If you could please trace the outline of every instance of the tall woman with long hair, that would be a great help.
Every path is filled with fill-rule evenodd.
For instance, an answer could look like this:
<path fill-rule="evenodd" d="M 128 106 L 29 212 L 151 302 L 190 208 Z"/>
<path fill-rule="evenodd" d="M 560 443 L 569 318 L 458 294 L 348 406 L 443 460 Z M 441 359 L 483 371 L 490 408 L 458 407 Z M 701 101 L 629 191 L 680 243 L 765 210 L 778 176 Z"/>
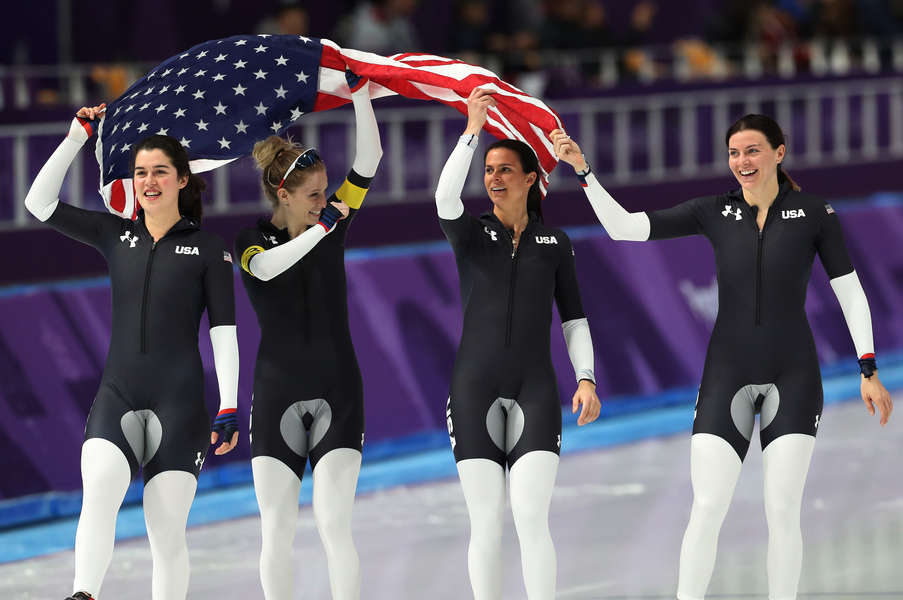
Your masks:
<path fill-rule="evenodd" d="M 446 164 L 437 183 L 436 200 L 440 224 L 453 249 L 459 273 L 464 314 L 462 337 L 455 361 L 447 407 L 447 424 L 471 525 L 467 564 L 475 600 L 499 600 L 502 596 L 501 542 L 506 488 L 505 468 L 509 469 L 511 506 L 520 545 L 524 583 L 529 600 L 550 600 L 555 596 L 557 563 L 548 523 L 548 513 L 558 466 L 561 441 L 561 407 L 550 352 L 551 307 L 555 301 L 578 384 L 572 402 L 575 413 L 581 405 L 580 426 L 596 419 L 601 408 L 595 390 L 593 347 L 578 288 L 573 249 L 565 232 L 543 224 L 539 183 L 540 169 L 536 155 L 528 145 L 516 140 L 500 140 L 489 146 L 484 159 L 484 184 L 492 209 L 477 219 L 466 212 L 460 197 L 480 131 L 495 101 L 490 90 L 475 88 L 467 99 L 468 119 L 466 128 Z"/>
<path fill-rule="evenodd" d="M 109 349 L 98 391 L 88 416 L 81 456 L 83 499 L 75 543 L 75 575 L 72 599 L 85 600 L 97 597 L 112 555 L 117 514 L 131 479 L 142 468 L 145 487 L 143 506 L 153 560 L 152 599 L 184 599 L 187 593 L 189 568 L 185 531 L 188 514 L 209 444 L 218 442 L 217 455 L 230 451 L 238 440 L 236 412 L 238 372 L 238 350 L 235 326 L 232 261 L 221 238 L 200 229 L 202 180 L 191 173 L 185 149 L 172 137 L 156 135 L 143 139 L 132 148 L 132 177 L 141 208 L 135 221 L 58 202 L 57 198 L 69 165 L 96 128 L 105 108 L 101 106 L 80 108 L 68 134 L 38 174 L 26 198 L 26 208 L 41 221 L 68 236 L 96 248 L 108 263 L 112 292 L 112 330 Z M 220 395 L 220 409 L 212 430 L 203 395 L 204 376 L 198 345 L 198 328 L 203 311 L 207 310 Z"/>
<path fill-rule="evenodd" d="M 780 166 L 786 155 L 785 139 L 779 125 L 768 116 L 751 114 L 738 119 L 725 133 L 728 167 L 740 186 L 735 191 L 693 199 L 664 210 L 628 213 L 599 184 L 576 143 L 559 129 L 551 135 L 558 158 L 574 166 L 596 215 L 612 239 L 640 241 L 704 234 L 714 248 L 719 292 L 718 314 L 707 352 L 697 403 L 691 442 L 691 476 L 694 500 L 681 551 L 678 599 L 702 600 L 714 568 L 717 541 L 751 438 L 758 413 L 763 454 L 765 507 L 769 531 L 767 566 L 771 600 L 796 599 L 802 556 L 800 517 L 803 490 L 822 413 L 823 394 L 816 348 L 803 305 L 814 258 L 818 254 L 841 306 L 859 358 L 862 398 L 870 413 L 881 412 L 880 424 L 885 426 L 893 408 L 891 398 L 877 376 L 869 305 L 845 247 L 837 214 L 824 200 L 802 191 Z"/>

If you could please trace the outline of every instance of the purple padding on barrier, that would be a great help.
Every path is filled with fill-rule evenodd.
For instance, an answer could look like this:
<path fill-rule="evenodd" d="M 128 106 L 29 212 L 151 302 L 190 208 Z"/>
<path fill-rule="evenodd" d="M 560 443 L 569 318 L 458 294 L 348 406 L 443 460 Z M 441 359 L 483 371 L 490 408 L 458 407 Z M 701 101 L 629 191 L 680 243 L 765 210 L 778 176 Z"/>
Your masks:
<path fill-rule="evenodd" d="M 79 488 L 79 450 L 86 416 L 96 390 L 109 343 L 110 297 L 107 282 L 95 280 L 79 285 L 59 284 L 0 294 L 0 453 L 4 462 L 0 498 L 53 490 L 70 490 Z M 713 253 L 704 237 L 649 243 L 613 242 L 596 227 L 571 230 L 584 304 L 594 340 L 599 396 L 658 393 L 668 388 L 697 386 L 716 307 Z M 347 263 L 350 322 L 365 386 L 367 438 L 370 442 L 444 428 L 449 379 L 461 329 L 460 295 L 453 255 L 443 243 L 402 252 L 350 251 Z M 881 350 L 903 349 L 903 245 L 903 206 L 889 206 L 842 212 L 841 219 L 851 255 L 870 300 L 880 364 Z M 851 376 L 856 374 L 854 350 L 838 305 L 820 264 L 814 267 L 807 307 L 821 361 L 848 363 Z M 247 431 L 255 356 L 259 337 L 255 316 L 236 273 L 236 304 L 241 361 L 240 395 L 241 443 L 237 450 L 223 458 L 208 454 L 207 466 L 248 459 Z M 569 404 L 575 384 L 556 312 L 553 326 L 552 349 L 562 403 Z M 207 327 L 204 322 L 200 342 L 209 412 L 215 415 L 218 399 Z"/>

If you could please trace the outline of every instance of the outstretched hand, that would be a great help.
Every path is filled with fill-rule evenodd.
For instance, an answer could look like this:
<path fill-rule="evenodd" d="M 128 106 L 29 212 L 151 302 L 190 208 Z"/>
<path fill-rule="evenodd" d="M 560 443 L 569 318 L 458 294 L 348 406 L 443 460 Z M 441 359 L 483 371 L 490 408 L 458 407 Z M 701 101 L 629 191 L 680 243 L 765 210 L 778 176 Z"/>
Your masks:
<path fill-rule="evenodd" d="M 876 405 L 880 414 L 880 426 L 886 425 L 891 415 L 893 408 L 893 402 L 888 391 L 883 385 L 879 379 L 876 372 L 869 378 L 861 377 L 861 396 L 870 414 L 874 416 Z"/>
<path fill-rule="evenodd" d="M 483 126 L 486 122 L 488 117 L 488 109 L 497 105 L 497 101 L 493 98 L 494 90 L 479 88 L 474 88 L 471 92 L 467 99 L 468 117 L 467 126 L 465 130 L 465 134 L 478 135 Z"/>
<path fill-rule="evenodd" d="M 555 153 L 559 160 L 563 161 L 573 166 L 576 171 L 584 171 L 587 166 L 582 152 L 578 144 L 562 129 L 556 129 L 551 132 L 549 137 L 553 143 Z"/>

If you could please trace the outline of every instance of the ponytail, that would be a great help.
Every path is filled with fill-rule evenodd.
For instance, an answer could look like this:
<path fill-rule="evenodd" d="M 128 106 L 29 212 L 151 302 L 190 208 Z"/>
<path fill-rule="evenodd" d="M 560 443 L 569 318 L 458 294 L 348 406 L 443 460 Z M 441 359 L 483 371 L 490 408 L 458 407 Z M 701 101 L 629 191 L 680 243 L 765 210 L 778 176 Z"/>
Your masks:
<path fill-rule="evenodd" d="M 254 144 L 252 156 L 257 166 L 261 171 L 261 183 L 264 194 L 271 204 L 274 210 L 278 209 L 279 203 L 277 192 L 284 174 L 305 149 L 301 146 L 278 136 L 272 135 Z M 311 167 L 293 170 L 286 181 L 282 184 L 282 188 L 290 192 L 303 183 L 311 173 L 320 170 L 326 170 L 322 160 L 318 159 Z"/>
<path fill-rule="evenodd" d="M 801 188 L 782 166 L 778 166 L 778 181 L 779 185 L 785 181 L 789 183 L 794 191 L 800 192 Z"/>

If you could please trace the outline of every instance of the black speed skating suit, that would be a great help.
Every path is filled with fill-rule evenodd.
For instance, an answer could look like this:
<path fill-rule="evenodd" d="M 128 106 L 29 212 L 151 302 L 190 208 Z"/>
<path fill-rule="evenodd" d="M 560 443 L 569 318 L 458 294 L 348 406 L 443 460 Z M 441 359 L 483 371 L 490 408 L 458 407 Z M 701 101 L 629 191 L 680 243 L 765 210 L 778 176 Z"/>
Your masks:
<path fill-rule="evenodd" d="M 465 212 L 455 220 L 440 219 L 440 224 L 454 251 L 459 274 L 464 314 L 461 342 L 455 360 L 447 411 L 448 426 L 456 461 L 474 458 L 486 458 L 510 467 L 519 457 L 530 451 L 543 450 L 560 453 L 561 408 L 550 352 L 550 333 L 552 302 L 556 301 L 562 322 L 584 318 L 576 277 L 572 245 L 564 231 L 546 226 L 531 216 L 515 251 L 511 234 L 491 212 L 478 219 Z"/>
<path fill-rule="evenodd" d="M 250 260 L 254 255 L 291 241 L 287 229 L 277 229 L 268 219 L 260 219 L 255 227 L 242 231 L 236 238 L 236 255 L 240 258 L 242 280 L 258 319 L 262 334 L 255 367 L 251 428 L 252 456 L 270 456 L 278 459 L 291 468 L 300 480 L 309 457 L 312 469 L 328 451 L 338 448 L 362 449 L 364 430 L 363 386 L 348 323 L 347 286 L 344 265 L 345 238 L 350 224 L 363 200 L 371 179 L 358 174 L 352 170 L 341 187 L 327 201 L 343 201 L 351 207 L 349 216 L 341 221 L 302 258 L 285 271 L 268 281 L 259 280 L 250 273 Z"/>
<path fill-rule="evenodd" d="M 815 435 L 822 410 L 823 396 L 819 365 L 814 342 L 804 308 L 806 293 L 814 257 L 817 253 L 830 279 L 853 272 L 836 213 L 822 199 L 796 191 L 784 180 L 760 232 L 756 223 L 756 208 L 746 204 L 741 191 L 693 199 L 672 208 L 648 213 L 651 240 L 698 234 L 705 235 L 714 247 L 719 295 L 719 309 L 707 353 L 697 404 L 693 433 L 709 433 L 722 437 L 734 447 L 742 461 L 748 448 L 755 413 L 759 411 L 762 448 L 781 435 L 793 433 Z"/>
<path fill-rule="evenodd" d="M 120 448 L 129 462 L 133 477 L 141 465 L 145 483 L 160 471 L 181 470 L 198 475 L 209 445 L 210 420 L 204 405 L 204 377 L 198 345 L 198 330 L 202 313 L 207 309 L 210 327 L 235 324 L 232 260 L 219 236 L 200 230 L 197 222 L 184 216 L 156 244 L 145 226 L 143 210 L 134 221 L 107 213 L 85 210 L 60 202 L 46 223 L 62 233 L 97 249 L 108 262 L 112 293 L 112 333 L 103 376 L 86 425 L 85 439 L 104 438 Z"/>

